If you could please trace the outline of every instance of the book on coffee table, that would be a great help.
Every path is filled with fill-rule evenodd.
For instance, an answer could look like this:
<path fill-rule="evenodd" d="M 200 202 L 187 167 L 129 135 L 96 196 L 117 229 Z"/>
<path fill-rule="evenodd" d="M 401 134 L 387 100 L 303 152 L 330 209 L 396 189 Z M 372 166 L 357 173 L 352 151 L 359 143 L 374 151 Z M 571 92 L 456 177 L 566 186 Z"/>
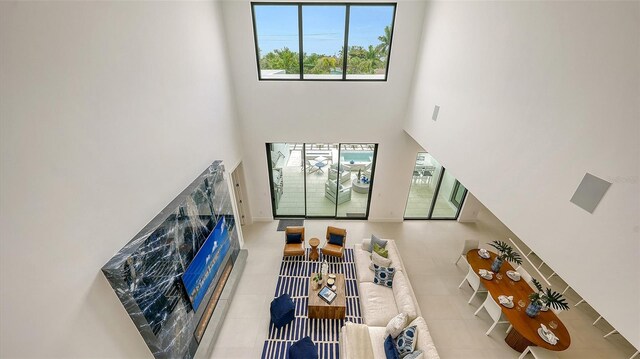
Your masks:
<path fill-rule="evenodd" d="M 325 286 L 319 291 L 318 296 L 323 299 L 323 300 L 329 304 L 330 304 L 334 301 L 337 296 L 337 294 L 329 288 Z"/>

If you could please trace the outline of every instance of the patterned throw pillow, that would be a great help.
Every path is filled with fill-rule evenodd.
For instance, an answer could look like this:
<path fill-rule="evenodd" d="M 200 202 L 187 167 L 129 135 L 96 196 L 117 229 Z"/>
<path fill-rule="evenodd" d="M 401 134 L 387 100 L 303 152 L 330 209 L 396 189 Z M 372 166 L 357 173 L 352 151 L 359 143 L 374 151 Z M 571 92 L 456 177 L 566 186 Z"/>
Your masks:
<path fill-rule="evenodd" d="M 409 354 L 414 351 L 416 342 L 417 327 L 416 325 L 405 328 L 395 340 L 396 347 L 399 353 L 401 358 L 403 358 Z"/>
<path fill-rule="evenodd" d="M 416 350 L 411 353 L 405 356 L 404 359 L 424 359 L 425 357 L 423 350 Z"/>
<path fill-rule="evenodd" d="M 373 283 L 391 288 L 393 281 L 393 277 L 395 273 L 395 268 L 391 267 L 381 267 L 374 264 L 374 276 Z"/>
<path fill-rule="evenodd" d="M 378 244 L 374 244 L 373 246 L 373 250 L 376 254 L 377 253 L 384 258 L 388 258 L 388 250 L 379 246 Z"/>

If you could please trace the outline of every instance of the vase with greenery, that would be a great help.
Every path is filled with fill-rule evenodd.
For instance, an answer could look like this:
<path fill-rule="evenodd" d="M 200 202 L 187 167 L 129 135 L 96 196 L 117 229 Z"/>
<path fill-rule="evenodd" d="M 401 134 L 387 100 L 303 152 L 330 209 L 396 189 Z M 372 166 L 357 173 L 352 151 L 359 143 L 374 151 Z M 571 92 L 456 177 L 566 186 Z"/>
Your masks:
<path fill-rule="evenodd" d="M 313 277 L 312 276 L 312 281 L 314 285 L 314 289 L 319 289 L 322 284 L 323 280 L 322 274 L 320 273 L 315 273 Z"/>
<path fill-rule="evenodd" d="M 562 294 L 552 290 L 549 288 L 543 289 L 542 285 L 533 277 L 532 282 L 538 291 L 529 295 L 530 303 L 526 310 L 526 314 L 532 318 L 538 315 L 542 307 L 544 306 L 553 308 L 557 310 L 568 310 L 570 308 Z"/>
<path fill-rule="evenodd" d="M 506 243 L 502 241 L 494 241 L 488 244 L 496 249 L 497 249 L 499 253 L 493 263 L 491 267 L 492 271 L 498 273 L 502 265 L 505 260 L 518 264 L 522 264 L 522 260 L 520 254 L 513 250 L 513 248 Z"/>

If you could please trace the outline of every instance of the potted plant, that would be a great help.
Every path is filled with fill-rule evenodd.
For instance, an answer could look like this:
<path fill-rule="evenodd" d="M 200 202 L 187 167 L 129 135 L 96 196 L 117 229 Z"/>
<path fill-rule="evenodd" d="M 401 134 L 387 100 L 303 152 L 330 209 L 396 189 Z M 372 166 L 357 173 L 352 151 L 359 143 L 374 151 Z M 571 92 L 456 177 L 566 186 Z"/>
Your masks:
<path fill-rule="evenodd" d="M 315 274 L 312 278 L 312 282 L 314 286 L 314 289 L 319 289 L 322 284 L 322 278 L 323 278 L 321 273 L 315 273 Z"/>
<path fill-rule="evenodd" d="M 520 254 L 514 251 L 513 248 L 506 243 L 502 241 L 498 241 L 497 240 L 488 244 L 493 247 L 499 251 L 498 255 L 494 261 L 491 267 L 492 271 L 498 273 L 505 259 L 506 260 L 517 264 L 521 264 L 522 260 Z"/>
<path fill-rule="evenodd" d="M 533 277 L 532 282 L 538 291 L 529 295 L 530 303 L 526 310 L 526 314 L 532 318 L 538 315 L 543 306 L 551 307 L 557 310 L 568 310 L 570 308 L 562 294 L 547 288 L 544 290 L 541 284 Z"/>

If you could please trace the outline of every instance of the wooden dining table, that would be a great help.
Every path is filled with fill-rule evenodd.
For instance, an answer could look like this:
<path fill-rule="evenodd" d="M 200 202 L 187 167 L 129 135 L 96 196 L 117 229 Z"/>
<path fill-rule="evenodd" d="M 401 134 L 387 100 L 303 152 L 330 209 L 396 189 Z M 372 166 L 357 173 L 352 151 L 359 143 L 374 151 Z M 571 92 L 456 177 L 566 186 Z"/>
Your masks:
<path fill-rule="evenodd" d="M 571 343 L 571 339 L 566 327 L 552 310 L 542 311 L 534 318 L 529 317 L 525 311 L 530 302 L 528 296 L 534 292 L 528 283 L 523 279 L 516 281 L 511 280 L 505 273 L 510 270 L 514 270 L 509 262 L 504 261 L 499 272 L 501 278 L 500 280 L 495 272 L 491 281 L 480 277 L 481 282 L 496 303 L 500 303 L 498 297 L 502 295 L 513 296 L 514 307 L 510 309 L 499 304 L 505 316 L 514 328 L 506 335 L 505 342 L 515 350 L 522 353 L 528 346 L 537 346 L 554 351 L 561 351 L 567 349 Z M 490 258 L 486 259 L 480 256 L 477 248 L 468 252 L 466 256 L 468 263 L 476 274 L 481 269 L 491 270 L 491 266 L 497 255 L 489 250 Z M 555 345 L 550 344 L 543 340 L 537 332 L 542 323 L 554 333 L 559 340 Z M 557 323 L 557 328 L 553 329 L 549 326 L 550 321 Z M 521 300 L 527 305 L 523 308 L 517 303 Z"/>

